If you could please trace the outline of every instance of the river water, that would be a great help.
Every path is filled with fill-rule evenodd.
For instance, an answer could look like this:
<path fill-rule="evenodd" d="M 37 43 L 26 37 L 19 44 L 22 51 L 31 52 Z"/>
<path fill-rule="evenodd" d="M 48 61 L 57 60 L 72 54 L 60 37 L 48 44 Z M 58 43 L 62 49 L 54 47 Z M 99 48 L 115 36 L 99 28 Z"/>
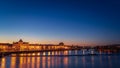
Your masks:
<path fill-rule="evenodd" d="M 112 54 L 108 55 L 110 54 L 105 55 L 107 54 L 101 55 L 83 55 L 85 56 L 77 55 L 81 53 L 80 51 L 54 51 L 52 52 L 44 52 L 40 53 L 40 52 L 35 53 L 21 54 L 14 54 L 1 58 L 0 59 L 0 68 L 120 68 L 120 54 Z"/>

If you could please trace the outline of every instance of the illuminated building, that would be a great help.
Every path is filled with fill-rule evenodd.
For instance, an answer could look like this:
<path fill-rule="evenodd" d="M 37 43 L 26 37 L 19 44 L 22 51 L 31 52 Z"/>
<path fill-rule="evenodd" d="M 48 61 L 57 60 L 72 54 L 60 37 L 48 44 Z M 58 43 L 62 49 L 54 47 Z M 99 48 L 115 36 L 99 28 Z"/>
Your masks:
<path fill-rule="evenodd" d="M 27 42 L 23 42 L 21 38 L 19 41 L 20 42 L 13 42 L 13 44 L 12 48 L 16 50 L 28 50 L 29 43 Z"/>
<path fill-rule="evenodd" d="M 13 44 L 5 43 L 0 43 L 0 51 L 8 50 L 11 49 L 12 45 Z"/>
<path fill-rule="evenodd" d="M 33 50 L 49 50 L 62 49 L 67 49 L 68 47 L 69 46 L 65 46 L 63 42 L 59 43 L 58 45 L 48 44 L 29 44 L 29 42 L 23 42 L 23 40 L 21 39 L 17 42 L 13 42 L 13 44 L 4 43 L 0 43 L 0 50 L 15 50 L 19 51 L 20 49 L 20 51 Z"/>

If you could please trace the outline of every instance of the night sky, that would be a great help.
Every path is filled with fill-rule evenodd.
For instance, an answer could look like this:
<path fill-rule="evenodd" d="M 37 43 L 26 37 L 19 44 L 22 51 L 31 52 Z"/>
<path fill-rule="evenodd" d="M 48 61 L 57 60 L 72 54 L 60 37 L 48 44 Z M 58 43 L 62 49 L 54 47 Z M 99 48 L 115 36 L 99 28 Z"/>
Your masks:
<path fill-rule="evenodd" d="M 19 39 L 23 39 L 23 41 L 27 41 L 33 43 L 41 43 L 46 44 L 44 43 L 56 44 L 60 42 L 64 42 L 66 44 L 84 45 L 103 44 L 111 44 L 120 43 L 120 1 L 118 0 L 38 0 L 0 0 L 0 42 L 8 42 L 10 43 L 14 41 L 18 41 Z"/>

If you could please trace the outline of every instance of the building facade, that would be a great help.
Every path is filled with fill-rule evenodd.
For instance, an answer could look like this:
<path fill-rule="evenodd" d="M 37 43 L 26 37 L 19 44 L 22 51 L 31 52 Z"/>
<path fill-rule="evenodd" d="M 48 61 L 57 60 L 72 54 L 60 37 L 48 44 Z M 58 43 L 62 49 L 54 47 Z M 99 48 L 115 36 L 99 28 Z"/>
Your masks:
<path fill-rule="evenodd" d="M 32 50 L 51 50 L 62 49 L 66 49 L 69 47 L 63 44 L 65 43 L 62 42 L 57 45 L 49 44 L 29 44 L 29 42 L 23 42 L 23 40 L 21 39 L 17 42 L 13 42 L 13 44 L 4 43 L 0 43 L 0 50 L 12 50 L 19 51 Z"/>

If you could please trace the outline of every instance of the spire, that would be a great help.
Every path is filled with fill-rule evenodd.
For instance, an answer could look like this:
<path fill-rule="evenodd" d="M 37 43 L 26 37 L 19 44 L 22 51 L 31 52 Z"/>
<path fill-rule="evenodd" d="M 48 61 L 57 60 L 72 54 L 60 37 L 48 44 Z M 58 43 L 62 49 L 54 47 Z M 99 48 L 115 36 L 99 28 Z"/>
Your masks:
<path fill-rule="evenodd" d="M 19 42 L 23 42 L 22 38 L 21 40 L 20 38 Z"/>

